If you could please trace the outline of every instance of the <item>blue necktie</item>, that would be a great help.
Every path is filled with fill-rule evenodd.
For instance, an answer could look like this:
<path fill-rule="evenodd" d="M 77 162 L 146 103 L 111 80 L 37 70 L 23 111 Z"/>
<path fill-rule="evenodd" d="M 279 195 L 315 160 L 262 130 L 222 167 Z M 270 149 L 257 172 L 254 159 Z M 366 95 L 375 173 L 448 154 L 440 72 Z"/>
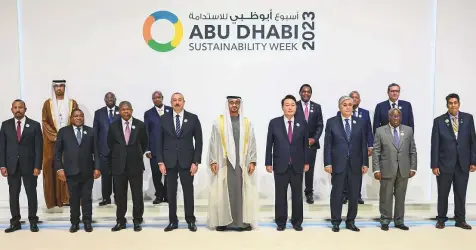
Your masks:
<path fill-rule="evenodd" d="M 345 125 L 345 131 L 347 140 L 350 140 L 351 132 L 350 124 L 349 123 L 349 119 L 345 119 L 346 124 Z"/>
<path fill-rule="evenodd" d="M 180 116 L 178 115 L 176 115 L 176 129 L 175 131 L 177 138 L 180 134 L 181 129 L 180 120 Z"/>
<path fill-rule="evenodd" d="M 399 147 L 399 144 L 400 140 L 398 134 L 398 132 L 396 128 L 394 128 L 394 134 L 393 132 L 394 136 L 393 140 L 394 138 L 394 143 L 396 147 Z"/>
<path fill-rule="evenodd" d="M 109 118 L 108 116 L 109 120 L 109 123 L 112 123 L 113 115 L 113 111 L 111 110 L 109 110 Z"/>
<path fill-rule="evenodd" d="M 79 127 L 77 128 L 76 137 L 78 144 L 81 144 L 81 130 Z"/>

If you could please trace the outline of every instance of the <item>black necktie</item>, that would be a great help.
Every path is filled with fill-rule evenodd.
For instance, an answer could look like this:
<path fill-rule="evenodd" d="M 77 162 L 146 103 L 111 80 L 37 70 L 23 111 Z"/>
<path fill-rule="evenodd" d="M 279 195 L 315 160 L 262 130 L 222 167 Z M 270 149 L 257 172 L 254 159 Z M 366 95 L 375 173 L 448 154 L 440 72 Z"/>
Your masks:
<path fill-rule="evenodd" d="M 181 127 L 180 122 L 180 115 L 176 115 L 176 129 L 175 131 L 177 138 L 180 134 Z"/>
<path fill-rule="evenodd" d="M 109 115 L 108 119 L 109 117 L 109 122 L 112 123 L 113 116 L 113 112 L 111 108 L 109 111 Z"/>

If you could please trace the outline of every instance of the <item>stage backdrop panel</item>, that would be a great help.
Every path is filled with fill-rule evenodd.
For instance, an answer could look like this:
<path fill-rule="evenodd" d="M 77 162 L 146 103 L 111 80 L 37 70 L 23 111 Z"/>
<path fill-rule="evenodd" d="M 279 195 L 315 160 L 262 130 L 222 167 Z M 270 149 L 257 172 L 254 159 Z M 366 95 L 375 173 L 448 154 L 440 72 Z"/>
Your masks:
<path fill-rule="evenodd" d="M 476 30 L 473 29 L 471 24 L 476 22 L 476 2 L 468 0 L 439 0 L 438 5 L 436 51 L 435 99 L 434 106 L 435 117 L 447 112 L 445 97 L 450 93 L 456 93 L 460 95 L 461 101 L 461 111 L 476 115 L 476 107 L 474 104 L 474 92 L 476 88 L 475 82 L 476 76 L 475 68 L 476 64 L 476 49 L 474 45 L 476 40 Z M 476 173 L 471 173 L 469 181 L 467 195 L 467 202 L 476 202 Z M 432 186 L 435 195 L 433 197 L 435 201 L 437 197 L 436 188 L 436 178 L 432 177 Z M 453 201 L 453 195 L 451 190 L 449 200 Z"/>
<path fill-rule="evenodd" d="M 0 121 L 8 119 L 12 117 L 11 106 L 12 101 L 20 97 L 19 66 L 19 60 L 17 18 L 17 9 L 16 0 L 3 0 L 1 4 L 0 13 L 1 20 L 0 23 L 0 36 L 2 39 L 0 43 L 0 53 L 1 57 L 0 62 L 0 82 L 2 98 L 0 98 Z M 8 187 L 7 178 L 0 176 L 0 190 L 3 190 L 0 195 L 0 204 L 3 204 L 3 201 L 8 201 Z M 21 201 L 26 200 L 26 195 L 22 191 Z"/>
<path fill-rule="evenodd" d="M 67 2 L 55 0 L 23 0 L 23 14 L 25 97 L 30 105 L 29 114 L 36 119 L 40 120 L 43 101 L 51 96 L 51 79 L 66 79 L 70 94 L 85 112 L 87 125 L 92 125 L 94 111 L 104 105 L 103 96 L 109 90 L 117 94 L 118 101 L 129 100 L 134 105 L 134 116 L 143 120 L 143 112 L 152 107 L 151 94 L 154 90 L 162 90 L 167 104 L 173 92 L 182 92 L 186 100 L 185 109 L 198 115 L 202 123 L 204 138 L 203 162 L 195 179 L 196 198 L 206 198 L 210 176 L 207 164 L 207 146 L 213 120 L 225 109 L 225 95 L 242 95 L 245 113 L 254 124 L 257 138 L 259 192 L 264 202 L 273 203 L 274 191 L 273 176 L 265 172 L 264 159 L 267 127 L 270 119 L 282 115 L 280 101 L 287 94 L 298 94 L 299 86 L 305 83 L 313 85 L 313 100 L 321 104 L 325 121 L 336 114 L 338 98 L 354 90 L 361 91 L 362 107 L 370 110 L 372 117 L 375 104 L 386 99 L 387 85 L 394 81 L 402 85 L 401 99 L 413 102 L 420 171 L 410 182 L 407 201 L 422 202 L 430 200 L 431 174 L 424 169 L 429 163 L 429 141 L 433 114 L 427 107 L 432 107 L 433 91 L 433 49 L 435 1 L 365 1 L 345 0 L 341 1 L 303 0 L 289 2 L 261 1 L 161 1 L 146 0 L 138 2 L 120 0 Z M 176 15 L 183 26 L 183 37 L 177 47 L 177 40 L 170 42 L 175 48 L 168 52 L 158 52 L 147 45 L 143 36 L 143 26 L 148 16 L 159 10 L 167 10 Z M 330 189 L 330 177 L 322 171 L 322 148 L 317 155 L 315 177 L 315 192 L 321 199 L 328 200 Z M 157 42 L 166 43 L 174 37 L 174 26 L 163 19 L 152 25 L 150 34 Z M 260 33 L 240 39 L 237 33 L 260 28 L 263 24 L 266 37 L 272 24 L 280 35 L 262 39 Z M 364 197 L 378 198 L 378 183 L 373 181 L 370 172 L 365 178 Z M 195 48 L 222 48 L 234 44 L 247 50 L 218 50 L 196 51 Z M 229 37 L 223 39 L 205 30 L 218 29 L 219 25 L 223 32 L 229 27 Z M 153 194 L 148 163 L 145 188 L 149 195 Z M 100 197 L 100 180 L 95 183 L 94 199 Z M 286 38 L 287 33 L 282 31 L 284 25 L 289 25 L 292 38 Z M 314 43 L 314 50 L 304 50 L 305 42 Z M 303 27 L 314 30 L 303 38 Z M 39 189 L 40 202 L 44 202 L 41 183 Z"/>

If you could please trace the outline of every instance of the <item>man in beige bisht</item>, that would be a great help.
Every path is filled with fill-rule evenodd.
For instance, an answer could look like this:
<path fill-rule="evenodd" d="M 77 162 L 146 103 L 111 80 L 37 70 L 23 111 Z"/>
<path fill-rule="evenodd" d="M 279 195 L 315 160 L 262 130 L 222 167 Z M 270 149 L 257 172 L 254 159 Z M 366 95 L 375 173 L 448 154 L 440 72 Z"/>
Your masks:
<path fill-rule="evenodd" d="M 243 114 L 243 108 L 241 98 L 236 96 L 228 96 L 226 104 L 225 114 L 219 116 L 213 126 L 211 137 L 209 142 L 208 161 L 211 171 L 213 174 L 208 207 L 209 207 L 207 223 L 209 228 L 214 228 L 218 231 L 224 231 L 228 229 L 235 229 L 239 231 L 250 231 L 257 226 L 257 190 L 255 169 L 257 159 L 256 144 L 253 127 L 246 117 Z"/>
<path fill-rule="evenodd" d="M 70 118 L 72 110 L 78 108 L 78 105 L 75 100 L 69 98 L 65 80 L 53 80 L 52 89 L 52 97 L 45 101 L 42 110 L 43 144 L 43 185 L 45 202 L 48 209 L 58 206 L 61 207 L 69 204 L 69 192 L 66 182 L 62 182 L 57 176 L 53 166 L 54 146 L 56 141 L 57 133 L 61 128 L 70 125 Z"/>

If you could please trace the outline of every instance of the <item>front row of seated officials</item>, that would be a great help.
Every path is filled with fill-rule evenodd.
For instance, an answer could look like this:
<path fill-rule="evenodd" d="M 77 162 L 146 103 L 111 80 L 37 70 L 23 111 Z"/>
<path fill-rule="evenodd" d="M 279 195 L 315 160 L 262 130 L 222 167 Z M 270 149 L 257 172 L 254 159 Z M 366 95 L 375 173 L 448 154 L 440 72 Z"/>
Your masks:
<path fill-rule="evenodd" d="M 431 168 L 438 182 L 438 212 L 436 228 L 443 229 L 447 220 L 448 196 L 452 184 L 455 200 L 455 226 L 465 229 L 472 229 L 466 222 L 465 202 L 469 173 L 476 171 L 476 136 L 472 114 L 460 112 L 460 100 L 458 94 L 451 94 L 446 97 L 448 112 L 434 119 L 431 141 Z M 332 175 L 331 208 L 332 231 L 338 232 L 340 228 L 344 188 L 348 185 L 348 211 L 345 223 L 347 230 L 360 231 L 355 223 L 362 176 L 369 170 L 368 158 L 367 121 L 353 114 L 354 100 L 348 96 L 342 96 L 338 102 L 340 114 L 327 120 L 324 143 L 324 170 Z M 268 128 L 265 163 L 267 171 L 274 174 L 276 195 L 275 208 L 275 220 L 278 232 L 285 230 L 287 219 L 287 190 L 290 184 L 292 192 L 292 206 L 291 225 L 297 231 L 303 230 L 303 200 L 302 189 L 303 173 L 309 170 L 310 153 L 308 137 L 307 118 L 296 112 L 297 102 L 294 96 L 288 95 L 282 101 L 283 115 L 271 120 Z M 237 165 L 227 164 L 225 178 L 233 182 L 232 187 L 241 191 L 231 190 L 233 201 L 210 195 L 210 203 L 222 208 L 227 204 L 240 204 L 244 209 L 209 210 L 209 218 L 215 218 L 213 227 L 220 231 L 226 230 L 228 226 L 238 224 L 239 229 L 249 231 L 257 226 L 250 219 L 249 207 L 243 205 L 253 201 L 250 192 L 256 184 L 253 179 L 256 162 L 256 149 L 253 129 L 246 117 L 241 117 L 241 97 L 228 97 L 228 117 L 214 125 L 215 141 L 210 140 L 210 148 L 234 148 L 225 154 L 219 153 L 210 156 L 210 170 L 216 174 L 222 172 L 223 163 L 222 156 L 228 161 L 236 148 L 235 156 L 242 154 L 241 148 L 245 145 L 246 159 L 233 158 Z M 169 224 L 164 231 L 171 231 L 179 228 L 176 212 L 177 181 L 180 177 L 184 192 L 185 216 L 189 231 L 196 232 L 194 210 L 193 179 L 201 162 L 202 144 L 202 134 L 200 122 L 197 116 L 184 110 L 184 97 L 176 92 L 171 101 L 173 111 L 161 118 L 161 132 L 158 136 L 157 162 L 159 170 L 167 179 L 167 194 L 169 202 Z M 11 220 L 6 232 L 21 230 L 19 201 L 22 179 L 28 199 L 28 216 L 31 232 L 38 232 L 37 201 L 36 192 L 37 178 L 41 171 L 43 143 L 39 123 L 26 117 L 26 104 L 21 100 L 15 100 L 12 104 L 13 118 L 3 122 L 0 132 L 0 169 L 3 176 L 8 178 L 10 200 Z M 417 155 L 412 128 L 401 123 L 406 111 L 397 107 L 388 110 L 388 123 L 376 129 L 373 147 L 372 170 L 375 178 L 380 181 L 380 199 L 381 229 L 387 231 L 393 219 L 396 229 L 409 230 L 404 223 L 404 207 L 408 179 L 414 176 L 417 170 Z M 68 184 L 70 210 L 71 232 L 79 231 L 81 205 L 84 230 L 91 233 L 92 209 L 91 195 L 94 179 L 101 177 L 100 154 L 97 132 L 84 124 L 84 113 L 76 108 L 71 111 L 71 124 L 59 129 L 54 149 L 54 167 L 59 180 Z M 120 119 L 112 121 L 107 137 L 116 203 L 116 215 L 117 223 L 111 231 L 126 229 L 127 187 L 129 182 L 132 191 L 134 231 L 141 231 L 144 209 L 142 190 L 144 165 L 143 156 L 150 157 L 148 132 L 143 122 L 132 117 L 132 105 L 126 101 L 119 104 Z M 219 213 L 231 213 L 231 218 L 222 221 Z M 238 186 L 236 180 L 249 180 L 241 183 L 247 186 Z M 240 161 L 246 162 L 242 168 Z"/>

